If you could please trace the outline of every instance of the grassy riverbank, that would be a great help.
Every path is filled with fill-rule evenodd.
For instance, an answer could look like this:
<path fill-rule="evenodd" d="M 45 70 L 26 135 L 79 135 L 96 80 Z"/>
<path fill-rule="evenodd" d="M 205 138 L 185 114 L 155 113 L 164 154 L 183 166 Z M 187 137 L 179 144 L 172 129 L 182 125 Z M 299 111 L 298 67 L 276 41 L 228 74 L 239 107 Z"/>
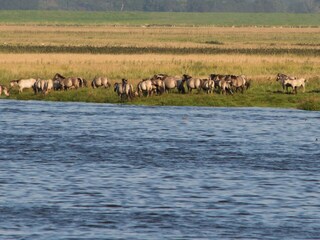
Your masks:
<path fill-rule="evenodd" d="M 275 86 L 271 87 L 264 85 L 258 87 L 254 87 L 243 94 L 239 93 L 232 95 L 222 95 L 215 93 L 211 95 L 208 95 L 204 93 L 180 94 L 174 92 L 160 96 L 144 97 L 137 97 L 130 101 L 121 101 L 118 96 L 114 93 L 112 89 L 82 89 L 75 91 L 71 90 L 67 92 L 53 92 L 45 96 L 39 95 L 35 95 L 30 91 L 20 94 L 13 94 L 10 99 L 27 100 L 61 101 L 80 102 L 111 103 L 117 104 L 122 103 L 136 105 L 159 106 L 197 106 L 220 107 L 262 107 L 285 108 L 294 108 L 304 110 L 320 111 L 320 98 L 319 96 L 320 90 L 314 91 L 308 91 L 304 94 L 300 93 L 297 95 L 281 93 L 278 89 L 274 90 Z M 261 91 L 258 90 L 260 87 Z M 270 90 L 265 90 L 269 88 Z"/>
<path fill-rule="evenodd" d="M 320 27 L 312 27 L 314 23 L 310 20 L 302 24 L 304 28 L 298 27 L 289 21 L 287 27 L 279 27 L 281 22 L 274 23 L 268 20 L 269 25 L 264 23 L 262 27 L 249 27 L 260 25 L 250 18 L 250 14 L 234 15 L 239 17 L 239 27 L 214 27 L 212 23 L 204 22 L 203 14 L 189 13 L 133 13 L 98 13 L 96 17 L 89 13 L 84 13 L 83 18 L 74 16 L 80 12 L 56 12 L 61 18 L 49 18 L 54 12 L 46 12 L 47 17 L 40 18 L 44 12 L 12 12 L 12 16 L 6 18 L 8 11 L 0 12 L 0 84 L 8 85 L 11 79 L 30 78 L 50 79 L 58 72 L 66 76 L 79 76 L 91 81 L 96 75 L 107 76 L 114 83 L 126 78 L 135 85 L 142 79 L 157 73 L 166 73 L 170 75 L 181 75 L 185 73 L 199 77 L 206 77 L 211 73 L 245 75 L 253 82 L 252 87 L 247 93 L 225 96 L 217 94 L 209 95 L 198 93 L 182 95 L 175 93 L 147 98 L 137 98 L 127 104 L 162 105 L 220 106 L 249 107 L 253 106 L 270 107 L 297 108 L 311 110 L 320 110 L 320 43 Z M 52 92 L 46 96 L 34 95 L 31 90 L 19 95 L 17 90 L 13 90 L 10 98 L 30 100 L 75 101 L 118 103 L 122 102 L 111 89 L 93 89 L 89 88 L 76 91 L 60 92 Z M 300 92 L 296 95 L 282 93 L 280 84 L 275 81 L 275 75 L 280 72 L 308 79 L 305 93 Z M 251 23 L 241 24 L 241 18 L 251 19 Z M 222 19 L 226 26 L 235 25 L 226 19 Z M 320 16 L 303 15 L 303 17 L 314 19 Z M 265 17 L 288 16 L 292 16 L 267 14 Z M 172 18 L 164 18 L 165 14 L 169 14 Z M 18 19 L 27 19 L 23 24 Z M 156 22 L 156 16 L 161 16 L 160 20 Z M 214 19 L 215 14 L 207 13 Z M 103 21 L 101 16 L 108 16 Z M 154 22 L 149 19 L 154 18 Z"/>
<path fill-rule="evenodd" d="M 186 72 L 194 76 L 206 76 L 212 72 L 229 72 L 238 74 L 245 73 L 252 81 L 252 86 L 245 94 L 238 93 L 232 95 L 221 95 L 216 93 L 209 95 L 202 92 L 182 95 L 175 92 L 159 96 L 137 98 L 125 104 L 150 105 L 201 106 L 234 107 L 269 107 L 296 108 L 308 110 L 320 110 L 320 78 L 317 74 L 320 59 L 316 57 L 300 57 L 293 60 L 291 56 L 276 57 L 268 56 L 258 56 L 236 55 L 230 58 L 225 55 L 207 55 L 203 56 L 195 55 L 163 55 L 153 54 L 131 55 L 59 54 L 0 54 L 0 80 L 2 84 L 8 85 L 10 80 L 22 77 L 33 77 L 52 78 L 57 71 L 67 76 L 80 76 L 90 81 L 95 75 L 108 76 L 112 83 L 120 82 L 122 77 L 126 77 L 135 86 L 141 79 L 160 72 L 165 72 L 174 75 L 181 75 Z M 30 89 L 19 95 L 17 89 L 13 89 L 10 98 L 14 99 L 29 100 L 62 101 L 76 101 L 106 103 L 123 103 L 118 96 L 114 93 L 112 88 L 108 89 L 94 89 L 90 88 L 60 92 L 51 92 L 46 96 L 33 94 Z M 308 79 L 306 93 L 300 92 L 296 95 L 283 93 L 280 84 L 275 81 L 275 74 L 280 70 L 300 75 Z"/>

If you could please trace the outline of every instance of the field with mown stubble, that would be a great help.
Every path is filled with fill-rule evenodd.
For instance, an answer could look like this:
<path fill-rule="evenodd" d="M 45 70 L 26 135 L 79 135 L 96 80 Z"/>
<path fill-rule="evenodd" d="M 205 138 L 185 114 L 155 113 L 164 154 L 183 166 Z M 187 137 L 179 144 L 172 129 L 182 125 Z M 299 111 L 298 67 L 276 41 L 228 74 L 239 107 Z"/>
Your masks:
<path fill-rule="evenodd" d="M 182 95 L 174 93 L 146 98 L 136 98 L 127 104 L 162 105 L 184 105 L 197 106 L 272 107 L 295 108 L 311 110 L 320 110 L 320 43 L 320 28 L 239 27 L 212 27 L 204 26 L 192 27 L 178 26 L 174 27 L 148 26 L 89 26 L 23 25 L 10 25 L 0 25 L 1 40 L 0 45 L 0 83 L 8 85 L 10 80 L 29 77 L 52 78 L 56 71 L 66 76 L 80 76 L 91 81 L 96 75 L 107 76 L 114 82 L 120 82 L 122 78 L 127 78 L 135 85 L 143 78 L 149 77 L 156 73 L 166 73 L 172 75 L 181 75 L 185 73 L 194 76 L 207 76 L 211 73 L 228 74 L 246 74 L 252 81 L 252 87 L 244 94 L 238 93 L 232 96 L 216 94 L 195 93 Z M 35 96 L 31 90 L 19 95 L 16 89 L 12 89 L 10 98 L 61 101 L 76 101 L 117 103 L 121 102 L 112 89 L 93 89 L 89 88 L 64 92 L 52 92 L 46 96 L 39 95 Z M 306 93 L 290 94 L 282 94 L 280 84 L 275 81 L 275 76 L 279 72 L 308 79 Z"/>

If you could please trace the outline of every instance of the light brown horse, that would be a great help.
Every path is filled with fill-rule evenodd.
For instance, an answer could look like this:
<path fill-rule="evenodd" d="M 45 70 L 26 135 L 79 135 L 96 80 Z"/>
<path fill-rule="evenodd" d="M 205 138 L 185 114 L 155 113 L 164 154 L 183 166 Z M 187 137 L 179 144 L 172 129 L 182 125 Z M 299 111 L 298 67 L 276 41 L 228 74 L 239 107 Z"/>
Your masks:
<path fill-rule="evenodd" d="M 114 86 L 114 92 L 115 92 L 120 96 L 121 100 L 129 99 L 130 101 L 134 96 L 134 90 L 132 84 L 127 83 L 127 80 L 125 79 L 123 79 L 122 82 L 126 82 L 125 84 L 121 83 L 115 83 Z"/>
<path fill-rule="evenodd" d="M 39 79 L 34 83 L 33 88 L 35 94 L 40 93 L 46 94 L 51 90 L 53 89 L 54 84 L 53 80 L 49 79 L 47 80 Z"/>
<path fill-rule="evenodd" d="M 58 73 L 57 72 L 53 78 L 54 83 L 59 82 L 60 86 L 61 89 L 66 90 L 73 88 L 78 89 L 80 86 L 80 79 L 76 77 L 67 77 L 67 78 Z"/>
<path fill-rule="evenodd" d="M 156 88 L 156 92 L 157 94 L 161 94 L 165 92 L 165 84 L 163 80 L 159 79 L 153 79 L 151 78 L 152 83 Z"/>
<path fill-rule="evenodd" d="M 93 80 L 91 84 L 92 88 L 96 88 L 100 87 L 109 88 L 111 86 L 110 82 L 107 77 L 98 77 L 96 76 Z"/>
<path fill-rule="evenodd" d="M 34 84 L 36 81 L 36 79 L 32 78 L 28 79 L 26 79 L 14 80 L 10 81 L 10 89 L 16 86 L 18 86 L 19 89 L 19 93 L 22 93 L 23 89 L 25 89 L 32 88 Z"/>
<path fill-rule="evenodd" d="M 218 88 L 220 92 L 220 94 L 226 94 L 228 93 L 233 94 L 231 87 L 230 81 L 227 81 L 226 79 L 228 75 L 214 74 L 210 74 L 210 76 L 209 78 L 214 81 L 215 87 L 216 88 Z"/>
<path fill-rule="evenodd" d="M 281 85 L 284 93 L 285 89 L 287 93 L 288 91 L 288 87 L 290 86 L 286 86 L 285 81 L 286 80 L 292 80 L 297 79 L 297 78 L 293 76 L 289 76 L 281 73 L 278 73 L 276 79 L 277 82 L 280 82 Z"/>
<path fill-rule="evenodd" d="M 152 96 L 153 93 L 157 91 L 157 87 L 153 84 L 152 80 L 148 79 L 145 79 L 141 81 L 137 84 L 137 90 L 139 97 L 143 96 L 145 93 L 147 97 Z"/>
<path fill-rule="evenodd" d="M 186 74 L 183 75 L 183 80 L 187 81 L 186 82 L 187 88 L 189 93 L 191 93 L 193 89 L 201 90 L 202 84 L 202 79 L 198 78 L 194 78 Z"/>
<path fill-rule="evenodd" d="M 246 76 L 244 75 L 234 76 L 236 75 L 227 75 L 226 79 L 225 80 L 230 83 L 231 88 L 235 91 L 237 92 L 239 90 L 243 93 L 244 91 L 247 87 L 247 83 Z"/>
<path fill-rule="evenodd" d="M 302 78 L 298 79 L 288 79 L 284 80 L 284 84 L 287 89 L 287 93 L 288 91 L 288 87 L 291 87 L 293 92 L 293 93 L 297 94 L 297 89 L 301 87 L 303 88 L 303 92 L 305 92 L 305 87 L 306 79 Z"/>
<path fill-rule="evenodd" d="M 212 93 L 213 93 L 215 86 L 215 84 L 213 80 L 209 79 L 202 79 L 202 84 L 201 88 L 205 91 L 206 91 L 207 94 Z"/>

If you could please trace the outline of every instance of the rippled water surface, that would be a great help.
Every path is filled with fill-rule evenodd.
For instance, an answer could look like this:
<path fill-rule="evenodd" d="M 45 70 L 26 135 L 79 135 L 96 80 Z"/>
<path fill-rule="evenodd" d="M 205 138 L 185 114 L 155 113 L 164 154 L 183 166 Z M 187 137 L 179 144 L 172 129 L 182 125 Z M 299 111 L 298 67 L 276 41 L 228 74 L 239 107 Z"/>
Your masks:
<path fill-rule="evenodd" d="M 0 239 L 188 239 L 320 239 L 320 113 L 292 110 L 245 108 L 144 107 L 99 104 L 37 102 L 31 101 L 0 101 Z"/>

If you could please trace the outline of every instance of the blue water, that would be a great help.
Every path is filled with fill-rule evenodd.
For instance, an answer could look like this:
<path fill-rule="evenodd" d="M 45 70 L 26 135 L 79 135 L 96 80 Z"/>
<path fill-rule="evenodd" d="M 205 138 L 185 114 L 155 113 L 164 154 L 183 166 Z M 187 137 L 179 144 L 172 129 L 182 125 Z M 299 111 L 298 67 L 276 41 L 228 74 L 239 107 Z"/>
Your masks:
<path fill-rule="evenodd" d="M 259 108 L 144 107 L 98 104 L 0 100 L 0 239 L 33 239 L 225 239 L 320 239 L 320 112 Z"/>

